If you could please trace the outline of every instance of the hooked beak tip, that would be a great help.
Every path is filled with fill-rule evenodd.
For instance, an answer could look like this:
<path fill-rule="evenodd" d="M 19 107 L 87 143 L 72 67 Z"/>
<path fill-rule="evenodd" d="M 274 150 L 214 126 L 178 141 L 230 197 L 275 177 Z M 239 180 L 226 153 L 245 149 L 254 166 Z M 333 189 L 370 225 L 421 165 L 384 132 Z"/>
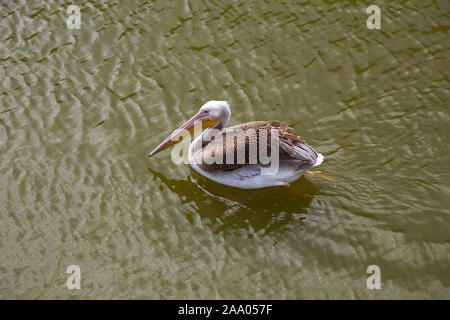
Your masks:
<path fill-rule="evenodd" d="M 148 154 L 148 158 L 150 158 L 161 151 L 165 149 L 166 147 L 165 145 L 161 146 L 163 147 L 159 146 L 153 150 Z"/>

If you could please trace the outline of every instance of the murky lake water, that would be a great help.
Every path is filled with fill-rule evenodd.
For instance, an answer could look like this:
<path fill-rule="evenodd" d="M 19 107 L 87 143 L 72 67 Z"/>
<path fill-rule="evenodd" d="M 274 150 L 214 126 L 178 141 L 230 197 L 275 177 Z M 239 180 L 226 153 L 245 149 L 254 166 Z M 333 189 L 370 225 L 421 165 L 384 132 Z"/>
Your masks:
<path fill-rule="evenodd" d="M 81 30 L 66 28 L 67 6 L 73 2 L 47 1 L 0 2 L 0 298 L 163 298 L 274 298 L 278 299 L 331 298 L 450 298 L 450 253 L 449 8 L 449 1 L 375 1 L 381 9 L 381 30 L 369 30 L 366 25 L 368 1 L 133 1 L 74 1 L 81 9 Z M 326 157 L 319 170 L 334 181 L 304 177 L 289 188 L 274 188 L 252 191 L 229 188 L 203 178 L 188 167 L 172 164 L 169 150 L 147 160 L 147 153 L 208 100 L 228 100 L 232 113 L 230 125 L 257 120 L 282 120 Z M 81 270 L 81 290 L 70 290 L 66 286 L 68 265 L 78 265 Z M 366 286 L 369 265 L 378 265 L 381 272 L 381 290 L 369 290 Z"/>

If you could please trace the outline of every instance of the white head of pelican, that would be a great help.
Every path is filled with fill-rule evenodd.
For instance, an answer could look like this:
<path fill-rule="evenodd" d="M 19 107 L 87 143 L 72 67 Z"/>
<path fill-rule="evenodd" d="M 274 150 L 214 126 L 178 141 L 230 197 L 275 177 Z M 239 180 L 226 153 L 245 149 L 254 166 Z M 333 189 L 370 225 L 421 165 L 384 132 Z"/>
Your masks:
<path fill-rule="evenodd" d="M 238 188 L 253 189 L 274 186 L 287 185 L 291 182 L 296 180 L 309 168 L 320 164 L 323 160 L 323 156 L 319 154 L 302 139 L 289 132 L 290 128 L 278 121 L 256 121 L 225 128 L 230 118 L 231 113 L 228 103 L 224 101 L 210 101 L 201 107 L 198 113 L 171 134 L 149 154 L 149 157 L 181 141 L 186 135 L 194 133 L 195 128 L 206 129 L 202 134 L 196 137 L 189 147 L 188 159 L 191 166 L 198 172 L 204 176 L 220 183 Z M 276 162 L 276 166 L 270 175 L 266 173 L 268 165 L 271 169 Z"/>

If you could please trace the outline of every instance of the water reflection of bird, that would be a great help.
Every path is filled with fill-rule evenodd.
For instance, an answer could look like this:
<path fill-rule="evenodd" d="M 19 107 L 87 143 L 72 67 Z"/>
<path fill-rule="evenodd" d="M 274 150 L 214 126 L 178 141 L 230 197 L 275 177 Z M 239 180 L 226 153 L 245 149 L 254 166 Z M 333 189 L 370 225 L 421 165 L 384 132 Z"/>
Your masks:
<path fill-rule="evenodd" d="M 227 101 L 210 101 L 202 106 L 197 114 L 176 130 L 150 153 L 149 157 L 179 142 L 188 135 L 199 129 L 206 129 L 190 143 L 188 155 L 189 162 L 194 169 L 202 175 L 210 179 L 225 185 L 246 189 L 255 189 L 273 186 L 288 185 L 299 178 L 308 168 L 319 165 L 323 160 L 323 156 L 318 153 L 301 138 L 289 132 L 290 128 L 278 121 L 256 121 L 225 128 L 230 118 L 231 113 Z M 273 166 L 274 162 L 275 156 L 277 160 L 277 166 Z M 276 170 L 269 172 L 271 166 Z"/>
<path fill-rule="evenodd" d="M 212 183 L 206 178 L 194 171 L 183 179 L 172 179 L 161 173 L 148 168 L 148 170 L 161 189 L 166 188 L 177 195 L 188 220 L 193 223 L 197 217 L 201 219 L 203 225 L 210 227 L 214 233 L 235 233 L 238 229 L 250 232 L 261 233 L 265 235 L 280 236 L 293 229 L 297 230 L 303 227 L 314 197 L 319 191 L 318 186 L 307 179 L 300 179 L 293 184 L 294 193 L 278 188 L 263 188 L 250 193 L 244 193 L 238 189 Z"/>

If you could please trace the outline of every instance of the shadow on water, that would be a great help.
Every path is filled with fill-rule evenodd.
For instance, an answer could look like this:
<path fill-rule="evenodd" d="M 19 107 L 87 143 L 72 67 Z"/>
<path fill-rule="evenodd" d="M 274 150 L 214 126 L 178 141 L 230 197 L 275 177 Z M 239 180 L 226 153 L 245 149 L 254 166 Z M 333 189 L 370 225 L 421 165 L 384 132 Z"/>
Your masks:
<path fill-rule="evenodd" d="M 192 213 L 196 212 L 200 217 L 203 225 L 210 226 L 217 233 L 233 233 L 246 230 L 251 238 L 256 233 L 260 235 L 266 235 L 274 233 L 280 233 L 303 226 L 305 217 L 316 192 L 318 188 L 310 181 L 303 177 L 289 187 L 277 187 L 251 190 L 239 189 L 219 184 L 204 177 L 191 169 L 186 180 L 169 179 L 160 173 L 148 168 L 155 180 L 159 180 L 161 184 L 177 194 L 180 200 L 188 208 L 190 213 L 188 218 L 192 223 L 194 219 Z"/>

